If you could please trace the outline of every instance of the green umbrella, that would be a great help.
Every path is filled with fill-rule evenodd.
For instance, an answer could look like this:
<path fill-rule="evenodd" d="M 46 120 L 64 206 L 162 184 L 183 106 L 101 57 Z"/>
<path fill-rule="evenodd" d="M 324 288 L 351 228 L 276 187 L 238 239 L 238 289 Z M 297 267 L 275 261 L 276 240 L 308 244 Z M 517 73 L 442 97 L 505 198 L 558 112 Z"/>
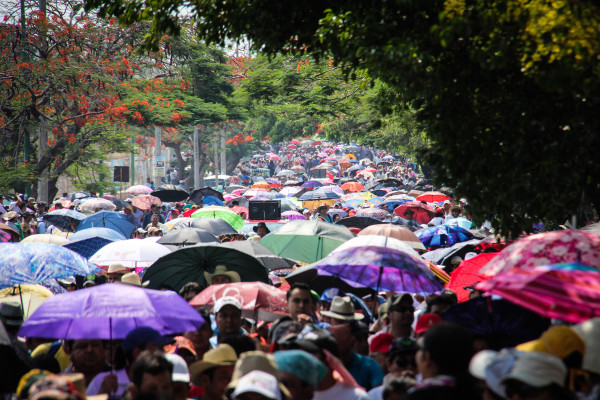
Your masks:
<path fill-rule="evenodd" d="M 148 282 L 148 288 L 157 289 L 163 284 L 169 286 L 178 292 L 187 282 L 197 282 L 202 285 L 207 285 L 203 272 L 213 273 L 217 265 L 225 265 L 228 270 L 237 272 L 240 276 L 242 281 L 257 281 L 269 283 L 268 270 L 254 257 L 241 251 L 210 243 L 212 244 L 200 244 L 183 248 L 160 258 L 144 272 L 143 282 Z"/>
<path fill-rule="evenodd" d="M 349 229 L 344 226 L 313 220 L 308 221 L 302 220 L 294 220 L 287 223 L 276 231 L 267 235 L 261 239 L 260 243 L 277 255 L 310 263 L 315 262 L 323 258 L 344 242 L 356 236 Z"/>
<path fill-rule="evenodd" d="M 217 218 L 223 220 L 231 225 L 234 229 L 239 230 L 244 226 L 244 222 L 241 216 L 240 216 L 226 207 L 216 206 L 206 206 L 193 213 L 190 218 Z"/>

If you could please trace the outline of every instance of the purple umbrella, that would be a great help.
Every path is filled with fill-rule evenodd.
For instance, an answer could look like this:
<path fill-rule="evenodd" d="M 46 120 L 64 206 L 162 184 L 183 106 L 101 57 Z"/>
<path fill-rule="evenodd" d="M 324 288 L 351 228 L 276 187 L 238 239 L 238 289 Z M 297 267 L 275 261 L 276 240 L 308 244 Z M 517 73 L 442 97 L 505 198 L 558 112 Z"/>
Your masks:
<path fill-rule="evenodd" d="M 338 186 L 336 185 L 330 185 L 326 186 L 323 186 L 315 190 L 318 190 L 316 191 L 328 192 L 332 192 L 342 196 L 345 194 L 343 190 Z"/>
<path fill-rule="evenodd" d="M 405 293 L 415 293 L 425 296 L 435 292 L 443 290 L 443 286 L 436 278 L 424 261 L 409 254 L 391 248 L 375 246 L 367 246 L 363 247 L 355 247 L 333 252 L 329 256 L 311 265 L 317 270 L 317 274 L 323 276 L 335 276 L 354 287 L 368 287 L 378 291 L 381 290 Z"/>
<path fill-rule="evenodd" d="M 195 331 L 204 324 L 204 319 L 186 301 L 173 291 L 161 291 L 121 284 L 104 284 L 98 286 L 57 295 L 46 300 L 22 325 L 18 335 L 26 337 L 37 337 L 65 339 L 124 339 L 127 333 L 138 326 L 147 326 L 155 329 L 165 336 L 188 331 Z"/>
<path fill-rule="evenodd" d="M 303 188 L 312 189 L 323 186 L 324 185 L 320 182 L 315 180 L 310 180 L 308 181 L 302 185 Z"/>
<path fill-rule="evenodd" d="M 348 212 L 342 209 L 332 208 L 330 208 L 328 212 L 328 215 L 335 216 L 333 215 L 339 214 L 341 219 L 349 216 Z"/>
<path fill-rule="evenodd" d="M 296 211 L 286 211 L 281 214 L 282 217 L 284 217 L 289 220 L 306 220 L 306 217 L 305 217 L 300 213 Z"/>

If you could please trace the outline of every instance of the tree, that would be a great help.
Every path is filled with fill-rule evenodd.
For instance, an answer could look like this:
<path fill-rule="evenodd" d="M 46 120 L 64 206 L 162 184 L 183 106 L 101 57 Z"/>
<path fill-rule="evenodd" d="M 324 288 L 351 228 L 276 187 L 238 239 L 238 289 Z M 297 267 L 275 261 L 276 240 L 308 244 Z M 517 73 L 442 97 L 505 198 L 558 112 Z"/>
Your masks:
<path fill-rule="evenodd" d="M 361 70 L 393 87 L 401 94 L 402 103 L 410 104 L 427 135 L 430 149 L 424 154 L 437 173 L 437 182 L 456 187 L 458 194 L 468 197 L 473 214 L 482 219 L 490 219 L 505 231 L 531 230 L 531 221 L 539 219 L 564 220 L 591 200 L 597 208 L 600 204 L 599 169 L 595 153 L 600 141 L 597 113 L 599 103 L 600 71 L 596 58 L 600 51 L 600 15 L 597 3 L 592 1 L 540 0 L 523 1 L 501 0 L 491 2 L 482 0 L 388 1 L 322 1 L 308 6 L 304 3 L 269 3 L 215 0 L 195 2 L 191 15 L 197 19 L 199 37 L 222 45 L 228 40 L 248 38 L 257 49 L 273 55 L 281 51 L 323 58 L 332 56 L 336 65 L 342 65 L 350 76 Z M 115 16 L 127 24 L 151 17 L 152 28 L 146 44 L 152 46 L 161 31 L 178 32 L 176 9 L 183 4 L 175 0 L 157 3 L 117 0 L 86 0 L 87 8 L 98 7 L 101 13 Z"/>

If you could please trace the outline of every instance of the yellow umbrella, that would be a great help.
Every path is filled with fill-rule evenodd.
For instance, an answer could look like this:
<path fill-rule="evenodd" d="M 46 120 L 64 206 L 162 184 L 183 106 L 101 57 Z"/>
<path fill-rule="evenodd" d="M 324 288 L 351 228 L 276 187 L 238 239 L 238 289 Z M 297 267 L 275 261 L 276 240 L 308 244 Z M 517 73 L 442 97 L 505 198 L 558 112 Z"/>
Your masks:
<path fill-rule="evenodd" d="M 0 290 L 0 303 L 5 302 L 9 302 L 21 305 L 24 313 L 24 319 L 26 319 L 48 298 L 53 296 L 52 291 L 41 285 L 30 285 L 26 284 L 24 285 L 10 287 Z"/>
<path fill-rule="evenodd" d="M 33 235 L 30 235 L 21 242 L 30 243 L 34 242 L 41 243 L 46 243 L 60 245 L 64 244 L 69 243 L 69 239 L 65 237 L 51 234 L 37 234 Z"/>
<path fill-rule="evenodd" d="M 5 288 L 0 290 L 0 298 L 4 298 L 10 296 L 19 295 L 19 290 L 21 294 L 29 293 L 34 294 L 38 296 L 43 298 L 47 298 L 53 296 L 53 294 L 50 290 L 45 287 L 41 285 L 23 284 L 25 285 L 16 286 Z"/>
<path fill-rule="evenodd" d="M 66 232 L 59 229 L 55 227 L 52 232 L 52 235 L 64 238 L 68 238 L 73 235 L 74 232 Z"/>
<path fill-rule="evenodd" d="M 335 202 L 335 199 L 324 199 L 322 200 L 311 200 L 303 201 L 302 204 L 303 207 L 308 209 L 312 211 L 314 207 L 317 207 L 322 204 L 325 204 L 329 206 L 333 206 Z"/>
<path fill-rule="evenodd" d="M 349 159 L 353 159 L 355 160 L 357 159 L 355 155 L 353 154 L 346 154 L 345 157 Z"/>

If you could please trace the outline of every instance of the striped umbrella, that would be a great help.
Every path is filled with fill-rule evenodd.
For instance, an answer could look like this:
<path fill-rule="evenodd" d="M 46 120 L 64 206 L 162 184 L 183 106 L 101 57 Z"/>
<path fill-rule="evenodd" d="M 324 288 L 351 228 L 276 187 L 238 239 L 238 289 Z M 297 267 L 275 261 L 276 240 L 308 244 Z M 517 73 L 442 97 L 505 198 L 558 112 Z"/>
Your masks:
<path fill-rule="evenodd" d="M 455 226 L 440 225 L 428 228 L 416 233 L 418 237 L 424 245 L 426 247 L 448 247 L 458 243 L 473 239 L 474 237 L 472 233 L 462 228 Z"/>

